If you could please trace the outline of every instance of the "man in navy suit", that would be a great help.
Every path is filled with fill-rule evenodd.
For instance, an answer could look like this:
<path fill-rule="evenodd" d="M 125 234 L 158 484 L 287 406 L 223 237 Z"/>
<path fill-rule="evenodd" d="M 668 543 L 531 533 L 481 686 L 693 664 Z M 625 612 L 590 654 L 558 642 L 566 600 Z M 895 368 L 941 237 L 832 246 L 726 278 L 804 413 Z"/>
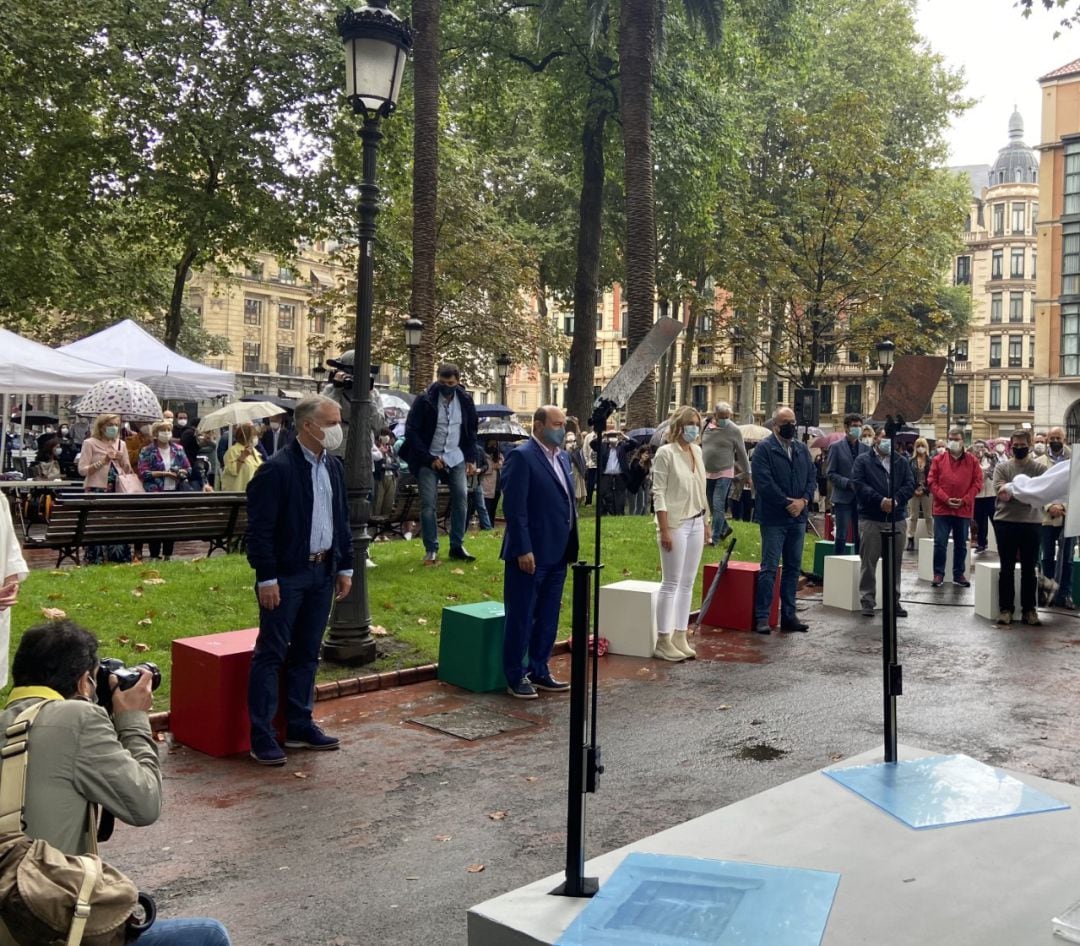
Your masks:
<path fill-rule="evenodd" d="M 860 441 L 863 435 L 862 416 L 857 413 L 849 413 L 844 416 L 845 438 L 832 444 L 829 449 L 827 465 L 827 478 L 832 487 L 830 497 L 834 518 L 835 539 L 834 554 L 841 555 L 845 553 L 849 524 L 852 529 L 855 552 L 859 552 L 860 540 L 858 496 L 852 477 L 855 462 L 860 456 L 871 453 L 867 443 Z"/>
<path fill-rule="evenodd" d="M 562 595 L 568 564 L 577 558 L 578 548 L 576 505 L 568 455 L 560 449 L 565 433 L 565 413 L 556 406 L 543 406 L 534 411 L 532 438 L 507 455 L 501 474 L 503 506 L 506 525 L 501 555 L 505 563 L 504 592 L 505 615 L 504 666 L 508 694 L 521 699 L 537 699 L 537 689 L 553 692 L 568 691 L 569 684 L 552 678 L 548 665 L 557 630 Z"/>

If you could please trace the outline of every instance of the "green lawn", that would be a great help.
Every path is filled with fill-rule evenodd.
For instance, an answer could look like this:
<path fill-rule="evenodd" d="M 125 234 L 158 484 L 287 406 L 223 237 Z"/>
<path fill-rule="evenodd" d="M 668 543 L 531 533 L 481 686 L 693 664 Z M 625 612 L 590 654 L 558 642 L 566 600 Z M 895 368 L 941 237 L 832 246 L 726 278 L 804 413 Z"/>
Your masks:
<path fill-rule="evenodd" d="M 43 609 L 56 608 L 95 632 L 102 641 L 101 655 L 119 657 L 129 664 L 150 659 L 162 668 L 163 681 L 157 705 L 167 706 L 172 639 L 256 626 L 257 620 L 252 573 L 243 555 L 218 555 L 210 559 L 157 563 L 156 567 L 119 565 L 33 571 L 25 583 L 13 615 L 12 652 L 23 629 L 43 620 Z M 436 662 L 441 611 L 444 606 L 502 597 L 501 530 L 471 535 L 466 543 L 478 560 L 468 565 L 448 560 L 435 567 L 422 566 L 423 546 L 419 540 L 376 543 L 371 554 L 379 567 L 367 571 L 372 622 L 387 633 L 379 638 L 380 659 L 365 668 L 323 666 L 319 680 L 332 680 L 369 672 Z M 604 520 L 603 584 L 629 578 L 659 581 L 660 571 L 652 517 L 612 517 Z M 734 522 L 737 541 L 734 559 L 756 561 L 761 551 L 757 525 Z M 592 559 L 594 520 L 589 514 L 581 522 L 582 557 Z M 560 638 L 569 635 L 571 581 L 567 581 L 560 621 Z M 812 565 L 812 535 L 805 546 L 804 570 Z M 720 548 L 705 548 L 705 562 L 720 559 Z"/>

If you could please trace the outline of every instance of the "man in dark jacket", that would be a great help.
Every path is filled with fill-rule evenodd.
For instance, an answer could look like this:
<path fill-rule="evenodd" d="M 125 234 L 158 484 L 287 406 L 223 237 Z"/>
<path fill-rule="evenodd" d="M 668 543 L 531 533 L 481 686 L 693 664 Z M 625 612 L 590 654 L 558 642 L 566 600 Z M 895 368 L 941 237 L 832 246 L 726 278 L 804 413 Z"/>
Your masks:
<path fill-rule="evenodd" d="M 915 491 L 914 478 L 910 462 L 902 454 L 892 455 L 892 442 L 880 427 L 875 433 L 871 451 L 859 456 L 852 471 L 851 480 L 858 498 L 860 527 L 860 541 L 859 552 L 861 560 L 859 592 L 863 616 L 874 617 L 876 601 L 876 569 L 883 545 L 890 538 L 885 534 L 892 528 L 896 569 L 893 577 L 897 617 L 906 617 L 908 612 L 900 606 L 900 563 L 903 555 L 904 523 L 907 516 L 907 504 Z M 883 576 L 883 595 L 885 585 L 890 576 Z"/>
<path fill-rule="evenodd" d="M 405 442 L 400 452 L 418 482 L 421 502 L 421 527 L 425 551 L 425 564 L 438 562 L 439 543 L 437 523 L 437 490 L 440 480 L 448 483 L 451 495 L 450 558 L 473 562 L 476 557 L 467 552 L 463 544 L 467 520 L 467 477 L 476 474 L 477 414 L 471 397 L 460 384 L 460 371 L 456 365 L 446 362 L 438 368 L 438 380 L 413 402 L 406 421 Z"/>
<path fill-rule="evenodd" d="M 858 501 L 851 479 L 853 467 L 858 457 L 870 452 L 868 446 L 861 442 L 863 431 L 861 414 L 849 413 L 844 416 L 845 438 L 830 445 L 826 467 L 827 478 L 831 486 L 830 498 L 834 519 L 835 538 L 834 555 L 845 554 L 849 524 L 851 528 L 855 550 L 859 550 L 860 539 Z"/>
<path fill-rule="evenodd" d="M 343 601 L 351 589 L 354 559 L 343 463 L 330 452 L 343 440 L 340 409 L 334 401 L 318 394 L 300 400 L 295 409 L 296 441 L 263 463 L 248 486 L 247 557 L 256 574 L 260 624 L 250 670 L 248 701 L 251 726 L 251 756 L 262 765 L 283 765 L 287 757 L 275 738 L 273 722 L 277 707 L 281 667 L 286 667 L 286 748 L 338 749 L 340 740 L 324 733 L 312 720 L 314 684 L 321 644 L 333 600 Z"/>
<path fill-rule="evenodd" d="M 596 455 L 598 501 L 602 506 L 602 515 L 623 515 L 625 510 L 627 486 L 631 452 L 635 444 L 625 439 L 615 428 L 614 419 L 610 419 L 603 437 L 594 437 L 589 446 Z"/>
<path fill-rule="evenodd" d="M 774 415 L 774 433 L 760 442 L 755 449 L 751 460 L 752 478 L 756 492 L 756 510 L 761 535 L 762 557 L 755 604 L 755 630 L 762 634 L 770 634 L 768 621 L 778 566 L 782 561 L 783 569 L 780 594 L 781 631 L 805 632 L 809 627 L 797 618 L 795 599 L 801 568 L 809 504 L 814 495 L 816 476 L 812 458 L 805 444 L 798 442 L 794 411 L 786 407 L 778 407 Z"/>

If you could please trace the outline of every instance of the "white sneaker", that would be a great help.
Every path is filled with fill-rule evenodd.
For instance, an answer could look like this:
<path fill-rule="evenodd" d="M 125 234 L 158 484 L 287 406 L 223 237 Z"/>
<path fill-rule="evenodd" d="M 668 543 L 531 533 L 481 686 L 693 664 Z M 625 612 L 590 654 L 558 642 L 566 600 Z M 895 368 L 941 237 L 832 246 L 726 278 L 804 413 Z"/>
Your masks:
<path fill-rule="evenodd" d="M 403 535 L 403 540 L 408 541 L 412 539 L 413 535 L 411 531 L 406 531 Z"/>
<path fill-rule="evenodd" d="M 378 567 L 376 563 L 370 558 L 366 558 L 366 568 L 374 568 Z"/>
<path fill-rule="evenodd" d="M 662 634 L 658 636 L 653 656 L 656 658 L 674 662 L 680 662 L 687 659 L 687 655 L 676 648 L 672 641 L 670 634 Z"/>

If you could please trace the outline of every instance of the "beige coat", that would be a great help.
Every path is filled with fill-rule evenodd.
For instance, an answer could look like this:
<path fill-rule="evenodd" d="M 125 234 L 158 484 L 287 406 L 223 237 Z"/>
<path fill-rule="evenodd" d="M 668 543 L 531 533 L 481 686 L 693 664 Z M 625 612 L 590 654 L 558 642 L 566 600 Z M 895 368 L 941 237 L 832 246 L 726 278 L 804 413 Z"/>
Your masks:
<path fill-rule="evenodd" d="M 112 720 L 103 708 L 81 700 L 57 700 L 44 707 L 31 727 L 29 741 L 30 754 L 25 795 L 26 833 L 33 838 L 42 838 L 69 855 L 87 853 L 86 823 L 88 803 L 98 803 L 128 825 L 141 826 L 153 823 L 160 815 L 162 785 L 159 761 L 147 712 L 136 711 L 117 714 Z M 0 747 L 6 742 L 4 731 L 34 700 L 21 698 L 0 713 Z"/>
<path fill-rule="evenodd" d="M 0 497 L 0 567 L 2 571 L 0 585 L 6 584 L 9 579 L 16 579 L 20 582 L 28 576 L 28 566 L 24 559 L 12 520 L 9 503 L 5 497 Z M 7 685 L 10 641 L 11 609 L 0 610 L 0 688 Z"/>
<path fill-rule="evenodd" d="M 78 471 L 85 477 L 84 488 L 98 488 L 103 490 L 107 488 L 110 461 L 114 461 L 119 473 L 132 473 L 133 471 L 126 447 L 121 440 L 108 441 L 89 437 L 82 442 L 78 463 Z"/>

